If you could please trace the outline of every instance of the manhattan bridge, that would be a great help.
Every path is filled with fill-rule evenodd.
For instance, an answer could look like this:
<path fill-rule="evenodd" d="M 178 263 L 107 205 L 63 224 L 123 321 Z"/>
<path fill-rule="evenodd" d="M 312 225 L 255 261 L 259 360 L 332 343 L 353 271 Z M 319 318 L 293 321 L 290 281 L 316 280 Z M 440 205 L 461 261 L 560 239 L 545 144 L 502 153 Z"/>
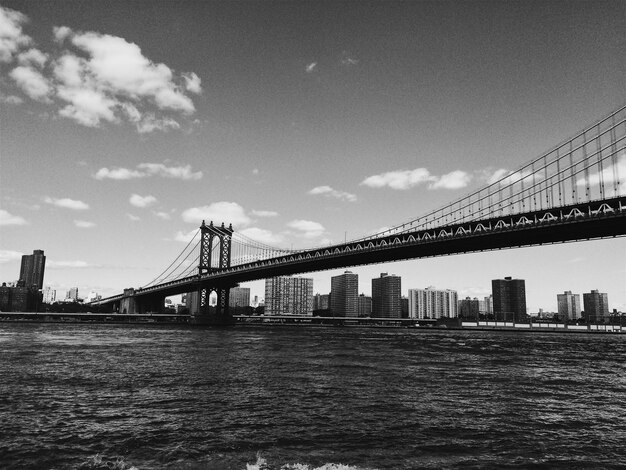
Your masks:
<path fill-rule="evenodd" d="M 288 250 L 269 246 L 237 233 L 231 225 L 202 222 L 194 237 L 162 273 L 140 288 L 130 288 L 119 294 L 91 303 L 105 310 L 131 314 L 161 311 L 166 297 L 184 293 L 198 292 L 198 312 L 192 312 L 199 319 L 207 315 L 210 294 L 216 292 L 217 304 L 214 316 L 219 319 L 228 316 L 229 289 L 243 282 L 279 276 L 395 261 L 473 252 L 615 237 L 626 235 L 626 106 L 622 106 L 516 170 L 503 175 L 486 186 L 448 204 L 379 233 L 333 245 L 300 250 Z"/>

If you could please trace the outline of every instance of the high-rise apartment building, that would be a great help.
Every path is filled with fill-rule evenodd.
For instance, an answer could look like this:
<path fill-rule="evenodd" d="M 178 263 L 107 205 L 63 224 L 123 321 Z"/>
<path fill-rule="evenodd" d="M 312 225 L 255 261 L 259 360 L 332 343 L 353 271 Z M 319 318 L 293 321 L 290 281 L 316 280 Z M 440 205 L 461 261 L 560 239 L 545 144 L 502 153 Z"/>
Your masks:
<path fill-rule="evenodd" d="M 525 279 L 512 279 L 510 276 L 503 279 L 492 280 L 492 289 L 494 316 L 496 321 L 501 321 L 520 322 L 526 319 Z"/>
<path fill-rule="evenodd" d="M 229 290 L 229 307 L 231 311 L 235 311 L 250 306 L 250 288 L 238 287 L 234 287 Z"/>
<path fill-rule="evenodd" d="M 329 310 L 330 308 L 330 295 L 328 294 L 322 294 L 316 293 L 313 299 L 313 310 Z"/>
<path fill-rule="evenodd" d="M 478 320 L 480 312 L 480 301 L 476 298 L 472 299 L 469 297 L 467 297 L 458 301 L 458 317 L 465 319 Z"/>
<path fill-rule="evenodd" d="M 372 317 L 377 318 L 401 318 L 402 309 L 401 302 L 401 276 L 391 275 L 385 273 L 381 273 L 379 278 L 372 279 Z"/>
<path fill-rule="evenodd" d="M 583 293 L 583 303 L 585 315 L 587 322 L 600 324 L 605 323 L 609 320 L 608 295 L 605 293 L 601 293 L 597 290 L 591 290 L 591 293 Z"/>
<path fill-rule="evenodd" d="M 49 286 L 42 290 L 42 295 L 43 295 L 42 299 L 44 303 L 51 304 L 55 302 L 56 300 L 56 290 L 52 289 Z"/>
<path fill-rule="evenodd" d="M 557 299 L 559 320 L 564 321 L 581 319 L 581 309 L 580 294 L 574 294 L 570 291 L 566 291 L 562 294 L 557 294 Z"/>
<path fill-rule="evenodd" d="M 331 282 L 330 307 L 332 316 L 345 317 L 354 318 L 358 316 L 358 275 L 347 270 L 345 273 L 331 278 Z"/>
<path fill-rule="evenodd" d="M 358 297 L 358 317 L 370 317 L 372 313 L 372 298 L 361 293 Z"/>
<path fill-rule="evenodd" d="M 409 317 L 419 319 L 436 319 L 444 317 L 453 318 L 458 316 L 457 312 L 458 296 L 457 292 L 449 289 L 443 290 L 438 290 L 432 286 L 424 289 L 411 289 L 408 291 Z"/>
<path fill-rule="evenodd" d="M 484 297 L 484 300 L 480 301 L 479 302 L 479 313 L 485 315 L 492 315 L 493 313 L 493 297 L 491 296 L 487 296 L 489 297 Z"/>
<path fill-rule="evenodd" d="M 265 285 L 265 315 L 282 315 L 286 314 L 303 315 L 312 315 L 313 307 L 313 278 L 289 277 L 284 277 L 266 278 Z"/>
<path fill-rule="evenodd" d="M 78 287 L 74 287 L 67 291 L 66 298 L 66 300 L 77 301 L 78 301 L 79 297 L 78 296 Z"/>
<path fill-rule="evenodd" d="M 26 288 L 30 289 L 34 288 L 38 290 L 43 288 L 43 283 L 46 257 L 43 250 L 34 250 L 32 255 L 22 255 L 20 274 L 20 281 L 23 281 Z"/>

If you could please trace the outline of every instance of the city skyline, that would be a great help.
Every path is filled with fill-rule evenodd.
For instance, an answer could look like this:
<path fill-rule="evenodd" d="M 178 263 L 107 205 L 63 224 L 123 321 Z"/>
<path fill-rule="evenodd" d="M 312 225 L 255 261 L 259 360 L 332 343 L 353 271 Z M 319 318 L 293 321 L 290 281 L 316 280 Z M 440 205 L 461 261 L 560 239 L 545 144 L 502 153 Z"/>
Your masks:
<path fill-rule="evenodd" d="M 0 50 L 1 213 L 0 282 L 16 281 L 21 256 L 41 248 L 47 255 L 45 284 L 61 292 L 73 287 L 109 295 L 150 282 L 180 251 L 203 218 L 229 223 L 246 236 L 272 245 L 303 248 L 355 238 L 413 218 L 480 187 L 498 170 L 514 170 L 624 102 L 624 4 L 619 2 L 571 3 L 566 2 L 386 3 L 223 3 L 146 3 L 103 5 L 96 3 L 3 2 L 2 30 L 8 35 Z M 626 311 L 626 246 L 624 238 L 461 255 L 360 267 L 354 271 L 367 280 L 386 270 L 403 277 L 403 291 L 431 285 L 458 291 L 459 298 L 487 296 L 491 280 L 509 276 L 526 280 L 528 310 L 556 310 L 556 293 L 567 291 L 582 293 L 595 289 L 608 293 L 611 308 Z M 310 274 L 320 292 L 330 292 L 330 279 L 345 269 Z M 245 284 L 253 295 L 263 295 L 263 280 Z M 176 32 L 164 39 L 163 24 Z"/>

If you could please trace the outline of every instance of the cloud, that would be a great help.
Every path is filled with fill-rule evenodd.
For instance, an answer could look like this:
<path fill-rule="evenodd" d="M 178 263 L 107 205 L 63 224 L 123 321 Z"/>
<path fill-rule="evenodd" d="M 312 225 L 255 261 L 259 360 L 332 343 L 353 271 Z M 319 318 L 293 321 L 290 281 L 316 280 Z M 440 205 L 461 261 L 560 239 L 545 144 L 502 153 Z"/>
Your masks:
<path fill-rule="evenodd" d="M 73 210 L 85 210 L 89 209 L 89 205 L 81 201 L 68 198 L 62 198 L 58 199 L 49 197 L 50 196 L 46 196 L 42 199 L 45 203 L 54 205 L 58 207 L 65 208 Z"/>
<path fill-rule="evenodd" d="M 456 170 L 437 178 L 429 185 L 429 189 L 458 189 L 463 188 L 468 186 L 472 179 L 472 175 L 466 172 L 460 170 Z"/>
<path fill-rule="evenodd" d="M 309 239 L 319 237 L 325 233 L 325 229 L 322 225 L 317 222 L 299 219 L 297 219 L 287 223 L 287 226 L 298 231 L 300 236 Z"/>
<path fill-rule="evenodd" d="M 347 67 L 351 67 L 357 65 L 360 61 L 346 51 L 343 51 L 341 57 L 340 62 L 342 66 Z"/>
<path fill-rule="evenodd" d="M 355 202 L 357 200 L 357 196 L 353 194 L 347 192 L 335 190 L 329 186 L 319 186 L 310 190 L 307 194 L 316 195 L 323 195 L 351 202 Z"/>
<path fill-rule="evenodd" d="M 79 260 L 73 260 L 69 261 L 46 261 L 46 268 L 53 269 L 79 268 L 100 267 L 102 266 L 100 265 L 87 263 L 87 262 Z"/>
<path fill-rule="evenodd" d="M 39 71 L 27 66 L 18 66 L 9 73 L 10 76 L 16 83 L 24 93 L 32 99 L 37 101 L 50 102 L 49 96 L 52 92 L 52 88 L 49 82 Z"/>
<path fill-rule="evenodd" d="M 459 189 L 468 186 L 474 175 L 461 170 L 456 170 L 441 176 L 432 175 L 428 169 L 424 168 L 418 168 L 413 170 L 404 170 L 392 171 L 368 177 L 359 184 L 374 188 L 388 187 L 397 190 L 406 190 L 423 184 L 427 184 L 428 189 Z"/>
<path fill-rule="evenodd" d="M 97 225 L 93 222 L 86 221 L 80 220 L 74 220 L 74 223 L 76 227 L 83 228 L 92 228 L 96 226 Z"/>
<path fill-rule="evenodd" d="M 183 73 L 182 76 L 185 81 L 185 88 L 190 92 L 196 94 L 201 94 L 202 92 L 201 84 L 201 80 L 195 73 L 191 72 L 192 73 Z"/>
<path fill-rule="evenodd" d="M 126 216 L 129 220 L 133 222 L 140 221 L 141 219 L 141 218 L 132 214 L 128 213 L 127 212 Z"/>
<path fill-rule="evenodd" d="M 190 95 L 202 93 L 200 77 L 193 72 L 177 73 L 163 63 L 156 63 L 144 56 L 139 46 L 121 37 L 89 31 L 74 31 L 67 26 L 55 27 L 52 32 L 59 47 L 50 54 L 34 48 L 28 48 L 33 41 L 22 33 L 22 25 L 29 19 L 21 13 L 0 7 L 0 62 L 11 63 L 17 57 L 18 65 L 8 74 L 29 98 L 55 105 L 58 116 L 70 119 L 84 126 L 96 128 L 106 124 L 131 123 L 140 134 L 178 129 L 182 126 L 176 116 L 184 118 L 191 116 L 196 110 Z"/>
<path fill-rule="evenodd" d="M 174 240 L 179 242 L 188 243 L 194 238 L 198 229 L 194 229 L 186 233 L 181 232 L 183 231 L 177 231 L 174 237 Z"/>
<path fill-rule="evenodd" d="M 19 97 L 14 95 L 10 95 L 6 96 L 2 94 L 0 94 L 0 102 L 12 105 L 18 105 L 23 103 L 23 99 Z"/>
<path fill-rule="evenodd" d="M 186 222 L 199 224 L 204 220 L 208 225 L 211 221 L 217 225 L 223 223 L 227 225 L 231 224 L 235 227 L 248 225 L 251 221 L 249 217 L 245 213 L 243 207 L 234 202 L 221 201 L 213 203 L 207 206 L 195 207 L 187 209 L 182 213 L 182 219 Z"/>
<path fill-rule="evenodd" d="M 279 215 L 278 213 L 274 211 L 260 210 L 252 210 L 251 213 L 253 216 L 260 217 L 275 217 Z"/>
<path fill-rule="evenodd" d="M 1 264 L 13 261 L 21 260 L 23 253 L 15 251 L 9 250 L 0 249 L 0 264 Z"/>
<path fill-rule="evenodd" d="M 12 61 L 14 56 L 21 48 L 26 47 L 32 42 L 32 38 L 22 33 L 22 25 L 28 21 L 27 17 L 23 13 L 0 6 L 0 62 L 8 63 Z"/>
<path fill-rule="evenodd" d="M 15 225 L 19 226 L 23 225 L 27 225 L 27 221 L 22 217 L 10 214 L 7 210 L 0 209 L 0 226 L 6 226 Z"/>
<path fill-rule="evenodd" d="M 26 66 L 35 66 L 41 68 L 43 68 L 46 63 L 48 59 L 48 55 L 35 48 L 33 48 L 18 54 L 18 64 Z"/>
<path fill-rule="evenodd" d="M 157 217 L 158 217 L 164 220 L 170 220 L 171 218 L 170 214 L 166 213 L 168 212 L 158 211 L 153 211 L 153 214 Z"/>
<path fill-rule="evenodd" d="M 255 227 L 251 227 L 241 230 L 239 233 L 245 236 L 258 242 L 270 245 L 278 245 L 284 243 L 285 239 L 284 235 L 280 234 L 276 234 L 268 230 Z"/>
<path fill-rule="evenodd" d="M 601 172 L 597 166 L 598 165 L 592 167 L 587 178 L 583 176 L 579 177 L 576 182 L 577 186 L 582 187 L 586 186 L 587 182 L 591 186 L 599 186 L 601 182 L 606 185 L 610 185 L 618 181 L 623 181 L 626 176 L 626 154 L 622 154 L 616 158 L 615 165 L 610 161 L 605 161 Z M 624 194 L 626 188 L 622 183 L 622 188 L 620 188 L 620 195 Z"/>
<path fill-rule="evenodd" d="M 367 178 L 359 184 L 374 188 L 381 188 L 387 186 L 393 189 L 400 190 L 406 190 L 412 187 L 425 183 L 433 181 L 433 178 L 428 170 L 424 168 L 419 168 L 412 170 L 403 170 L 393 171 L 367 177 Z"/>
<path fill-rule="evenodd" d="M 137 194 L 132 194 L 129 200 L 130 204 L 136 207 L 141 208 L 145 208 L 156 203 L 157 199 L 153 196 L 150 195 L 146 196 L 141 196 Z"/>
<path fill-rule="evenodd" d="M 317 64 L 317 62 L 313 62 L 307 65 L 306 65 L 305 69 L 306 73 L 311 73 L 315 71 Z"/>
<path fill-rule="evenodd" d="M 202 171 L 193 172 L 190 165 L 182 166 L 175 166 L 169 167 L 163 164 L 151 163 L 142 163 L 137 165 L 137 169 L 117 168 L 109 169 L 105 167 L 98 170 L 93 176 L 97 180 L 111 179 L 116 180 L 127 180 L 155 176 L 185 180 L 197 180 L 203 177 Z"/>
<path fill-rule="evenodd" d="M 196 172 L 192 172 L 190 165 L 175 167 L 168 167 L 163 164 L 149 163 L 142 163 L 138 165 L 139 170 L 143 170 L 150 175 L 156 175 L 168 178 L 173 178 L 185 180 L 199 180 L 203 175 L 201 171 Z"/>

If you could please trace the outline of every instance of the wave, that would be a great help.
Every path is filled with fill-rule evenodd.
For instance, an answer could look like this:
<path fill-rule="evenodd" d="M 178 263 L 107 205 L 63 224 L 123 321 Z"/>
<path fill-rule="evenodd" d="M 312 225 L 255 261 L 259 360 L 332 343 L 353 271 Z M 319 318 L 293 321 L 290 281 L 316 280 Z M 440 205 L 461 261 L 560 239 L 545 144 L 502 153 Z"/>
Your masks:
<path fill-rule="evenodd" d="M 268 463 L 266 459 L 259 454 L 258 453 L 256 462 L 252 464 L 248 463 L 245 470 L 272 470 L 276 469 L 285 470 L 376 470 L 376 469 L 342 464 L 340 463 L 326 463 L 320 466 L 313 466 L 308 464 L 298 463 L 292 463 L 284 464 L 280 467 L 276 467 Z"/>

